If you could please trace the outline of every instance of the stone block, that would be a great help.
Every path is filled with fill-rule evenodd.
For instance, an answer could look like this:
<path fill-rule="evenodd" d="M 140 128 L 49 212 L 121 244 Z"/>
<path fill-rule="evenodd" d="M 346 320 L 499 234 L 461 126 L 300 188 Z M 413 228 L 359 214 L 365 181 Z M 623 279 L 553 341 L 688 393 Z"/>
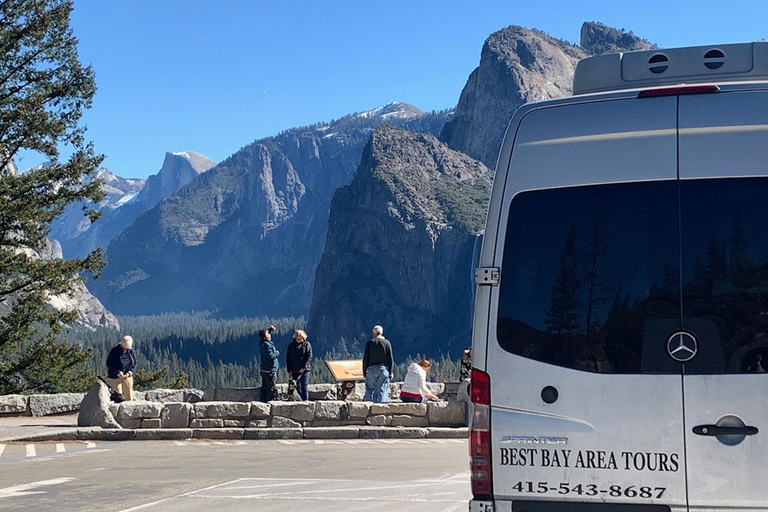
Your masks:
<path fill-rule="evenodd" d="M 224 427 L 222 419 L 201 418 L 191 419 L 189 427 L 194 429 L 201 428 L 220 428 Z"/>
<path fill-rule="evenodd" d="M 163 403 L 176 402 L 183 402 L 187 390 L 181 389 L 157 389 L 144 392 L 144 400 Z"/>
<path fill-rule="evenodd" d="M 393 415 L 391 421 L 390 425 L 396 427 L 426 427 L 430 425 L 429 421 L 427 417 L 421 416 L 399 415 Z"/>
<path fill-rule="evenodd" d="M 96 381 L 89 389 L 80 405 L 78 416 L 78 426 L 83 427 L 97 426 L 104 428 L 121 429 L 120 425 L 110 411 L 110 393 L 107 386 L 102 381 Z"/>
<path fill-rule="evenodd" d="M 126 418 L 120 420 L 120 424 L 122 428 L 129 429 L 136 429 L 141 428 L 142 419 L 132 419 Z"/>
<path fill-rule="evenodd" d="M 85 393 L 59 393 L 57 394 L 49 394 L 31 395 L 29 398 L 29 408 L 32 416 L 43 416 L 62 413 L 75 411 L 79 410 L 80 404 L 84 398 Z"/>
<path fill-rule="evenodd" d="M 215 394 L 216 390 L 214 389 L 209 389 L 204 391 L 203 395 L 199 401 L 208 402 L 216 401 L 215 400 Z"/>
<path fill-rule="evenodd" d="M 141 429 L 136 431 L 135 438 L 137 440 L 183 440 L 192 438 L 192 430 L 183 428 L 172 428 L 170 429 L 162 428 L 160 429 Z"/>
<path fill-rule="evenodd" d="M 243 439 L 244 435 L 244 429 L 240 428 L 200 428 L 198 429 L 193 429 L 192 434 L 192 438 L 203 439 Z"/>
<path fill-rule="evenodd" d="M 142 391 L 138 391 L 134 390 L 132 394 L 132 400 L 137 401 L 145 401 L 146 392 Z"/>
<path fill-rule="evenodd" d="M 13 414 L 22 415 L 26 413 L 28 409 L 28 397 L 24 395 L 12 394 L 14 395 L 4 395 L 0 396 L 0 414 Z"/>
<path fill-rule="evenodd" d="M 315 403 L 315 419 L 326 420 L 339 420 L 341 416 L 341 408 L 347 404 L 343 401 L 324 401 Z"/>
<path fill-rule="evenodd" d="M 453 396 L 457 395 L 458 391 L 463 382 L 459 381 L 457 382 L 444 382 L 444 391 L 445 395 L 449 396 Z"/>
<path fill-rule="evenodd" d="M 148 428 L 153 429 L 157 429 L 161 428 L 161 418 L 149 418 L 141 420 L 141 428 L 143 429 Z"/>
<path fill-rule="evenodd" d="M 427 412 L 427 405 L 424 403 L 396 403 L 372 404 L 370 412 L 371 415 L 392 415 L 397 414 L 401 415 L 422 416 L 426 416 Z"/>
<path fill-rule="evenodd" d="M 373 426 L 387 426 L 391 425 L 392 417 L 383 415 L 372 415 L 367 418 L 366 421 L 367 424 Z"/>
<path fill-rule="evenodd" d="M 435 427 L 426 428 L 427 432 L 426 437 L 429 438 L 468 438 L 468 428 L 465 427 L 461 428 Z"/>
<path fill-rule="evenodd" d="M 271 426 L 275 428 L 301 428 L 302 424 L 289 418 L 284 417 L 280 416 L 273 416 L 271 422 Z"/>
<path fill-rule="evenodd" d="M 136 439 L 135 437 L 137 430 L 113 429 L 77 429 L 77 439 L 83 441 L 90 441 L 94 440 L 105 441 L 119 441 Z"/>
<path fill-rule="evenodd" d="M 190 390 L 185 390 L 186 392 L 184 396 L 184 401 L 190 403 L 196 403 L 202 401 L 205 393 L 204 391 L 196 389 L 188 389 Z"/>
<path fill-rule="evenodd" d="M 246 420 L 242 419 L 224 419 L 223 421 L 223 425 L 225 428 L 229 427 L 238 428 L 242 428 L 246 426 Z"/>
<path fill-rule="evenodd" d="M 353 427 L 340 427 L 318 428 L 312 427 L 314 428 L 304 428 L 303 435 L 304 439 L 355 439 L 359 438 L 359 428 Z"/>
<path fill-rule="evenodd" d="M 116 417 L 119 410 L 119 403 L 109 403 L 108 408 L 113 417 Z"/>
<path fill-rule="evenodd" d="M 347 402 L 346 407 L 349 413 L 349 419 L 364 419 L 369 415 L 371 406 L 371 402 Z"/>
<path fill-rule="evenodd" d="M 190 418 L 193 405 L 189 403 L 166 403 L 161 414 L 161 424 L 162 428 L 171 428 L 175 429 L 182 428 L 188 428 L 190 425 Z"/>
<path fill-rule="evenodd" d="M 235 419 L 245 419 L 250 415 L 251 409 L 250 403 L 238 402 L 200 402 L 194 404 L 195 418 L 212 418 Z"/>
<path fill-rule="evenodd" d="M 269 403 L 257 402 L 250 402 L 250 415 L 252 418 L 263 419 L 270 417 L 271 413 L 271 406 Z"/>
<path fill-rule="evenodd" d="M 266 419 L 251 419 L 248 423 L 248 428 L 267 428 L 268 426 L 268 420 Z"/>
<path fill-rule="evenodd" d="M 436 427 L 456 427 L 467 426 L 467 413 L 466 404 L 459 402 L 436 402 L 432 403 L 428 403 L 428 415 L 429 425 Z"/>
<path fill-rule="evenodd" d="M 445 389 L 445 384 L 438 382 L 428 382 L 427 387 L 432 393 L 436 395 L 443 396 L 446 394 Z"/>
<path fill-rule="evenodd" d="M 308 425 L 305 424 L 305 427 L 328 427 L 341 426 L 341 420 L 335 419 L 337 420 L 320 420 L 316 419 Z"/>
<path fill-rule="evenodd" d="M 424 438 L 426 437 L 427 429 L 423 428 L 394 428 L 382 428 L 360 427 L 360 439 L 413 439 Z"/>
<path fill-rule="evenodd" d="M 159 418 L 164 405 L 162 404 L 154 402 L 138 401 L 126 401 L 120 403 L 117 418 L 121 423 L 123 419 L 134 419 L 155 418 Z"/>
<path fill-rule="evenodd" d="M 263 439 L 302 439 L 303 430 L 299 428 L 267 428 L 265 429 L 256 428 L 252 429 L 244 429 L 244 439 L 262 440 Z"/>
<path fill-rule="evenodd" d="M 308 387 L 309 399 L 313 401 L 322 400 L 337 400 L 337 388 L 336 384 L 315 384 Z"/>
<path fill-rule="evenodd" d="M 342 426 L 354 426 L 367 425 L 366 420 L 367 419 L 361 418 L 357 419 L 341 420 L 341 422 L 340 422 Z"/>
<path fill-rule="evenodd" d="M 274 401 L 276 402 L 271 402 L 272 410 L 271 412 L 273 416 L 282 416 L 297 421 L 311 421 L 315 415 L 315 402 L 284 402 Z"/>

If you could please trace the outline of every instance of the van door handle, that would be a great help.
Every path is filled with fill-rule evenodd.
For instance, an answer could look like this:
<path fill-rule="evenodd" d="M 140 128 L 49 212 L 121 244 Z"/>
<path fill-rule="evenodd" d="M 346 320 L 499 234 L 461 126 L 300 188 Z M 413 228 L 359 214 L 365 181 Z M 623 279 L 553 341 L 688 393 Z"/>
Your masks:
<path fill-rule="evenodd" d="M 737 427 L 710 425 L 700 425 L 693 427 L 693 433 L 705 436 L 722 436 L 726 435 L 741 436 L 755 435 L 759 432 L 758 428 L 751 426 Z"/>

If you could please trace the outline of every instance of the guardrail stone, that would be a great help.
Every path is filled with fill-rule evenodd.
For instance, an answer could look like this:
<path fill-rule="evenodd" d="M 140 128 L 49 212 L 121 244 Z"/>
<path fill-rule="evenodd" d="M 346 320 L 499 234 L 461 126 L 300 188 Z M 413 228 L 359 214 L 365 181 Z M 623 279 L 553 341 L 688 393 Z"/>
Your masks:
<path fill-rule="evenodd" d="M 434 402 L 428 404 L 428 414 L 429 424 L 435 426 L 442 426 L 446 427 L 455 426 L 467 426 L 467 415 L 466 404 L 459 402 Z"/>
<path fill-rule="evenodd" d="M 337 384 L 314 384 L 314 385 L 310 385 L 308 389 L 309 393 L 309 399 L 314 401 L 315 400 L 337 400 Z"/>
<path fill-rule="evenodd" d="M 423 428 L 372 428 L 360 427 L 360 439 L 392 439 L 415 438 L 426 438 L 427 429 Z"/>
<path fill-rule="evenodd" d="M 224 425 L 222 419 L 209 419 L 205 418 L 199 419 L 191 419 L 190 424 L 190 428 L 222 428 Z"/>
<path fill-rule="evenodd" d="M 391 425 L 392 420 L 392 416 L 380 415 L 373 415 L 366 418 L 366 423 L 371 426 L 387 426 Z"/>
<path fill-rule="evenodd" d="M 427 405 L 423 403 L 373 403 L 371 405 L 370 414 L 373 415 L 383 414 L 387 415 L 398 414 L 403 414 L 417 416 L 426 416 L 427 412 Z"/>
<path fill-rule="evenodd" d="M 122 425 L 122 420 L 127 419 L 159 418 L 164 405 L 162 404 L 154 402 L 136 401 L 124 401 L 119 404 L 117 419 Z"/>
<path fill-rule="evenodd" d="M 85 393 L 60 393 L 58 394 L 45 394 L 31 395 L 29 398 L 29 408 L 32 416 L 42 416 L 80 410 L 80 405 L 84 398 Z"/>
<path fill-rule="evenodd" d="M 303 429 L 299 428 L 264 428 L 266 429 L 254 428 L 252 429 L 248 428 L 244 430 L 244 439 L 252 439 L 256 440 L 269 439 L 302 439 Z"/>
<path fill-rule="evenodd" d="M 302 427 L 301 423 L 285 417 L 281 416 L 273 416 L 271 421 L 272 427 L 279 428 L 300 428 Z"/>
<path fill-rule="evenodd" d="M 315 404 L 315 418 L 323 420 L 339 420 L 341 417 L 341 409 L 346 403 L 342 401 L 322 401 Z"/>
<path fill-rule="evenodd" d="M 369 415 L 371 406 L 371 402 L 346 402 L 345 407 L 348 411 L 349 415 L 349 419 L 365 419 Z"/>
<path fill-rule="evenodd" d="M 199 402 L 194 405 L 194 416 L 197 418 L 212 418 L 235 419 L 243 419 L 249 417 L 251 410 L 251 404 L 244 402 Z"/>
<path fill-rule="evenodd" d="M 13 395 L 4 395 L 0 396 L 0 414 L 23 414 L 27 412 L 28 406 L 28 396 L 15 394 Z"/>
<path fill-rule="evenodd" d="M 147 418 L 141 420 L 141 428 L 147 428 L 154 429 L 161 428 L 161 419 L 159 418 Z"/>
<path fill-rule="evenodd" d="M 399 415 L 393 415 L 391 421 L 390 425 L 397 427 L 426 427 L 430 424 L 429 420 L 425 417 L 421 416 Z"/>
<path fill-rule="evenodd" d="M 161 414 L 161 428 L 187 428 L 190 424 L 190 418 L 193 405 L 188 403 L 166 403 Z"/>
<path fill-rule="evenodd" d="M 280 416 L 289 418 L 296 421 L 311 421 L 315 415 L 316 402 L 284 402 L 276 401 L 271 403 L 273 416 Z"/>
<path fill-rule="evenodd" d="M 268 427 L 268 423 L 267 419 L 253 419 L 248 422 L 247 428 L 266 428 Z"/>
<path fill-rule="evenodd" d="M 250 402 L 250 416 L 254 418 L 260 419 L 264 419 L 269 417 L 271 413 L 271 406 L 269 403 L 257 402 Z"/>
<path fill-rule="evenodd" d="M 355 439 L 359 438 L 359 433 L 360 429 L 357 427 L 319 427 L 303 428 L 303 439 Z"/>
<path fill-rule="evenodd" d="M 163 428 L 159 429 L 143 429 L 135 431 L 135 440 L 183 440 L 192 438 L 193 433 L 192 429 L 184 428 L 185 429 L 177 428 L 168 429 Z"/>
<path fill-rule="evenodd" d="M 218 428 L 210 429 L 204 428 L 202 429 L 193 429 L 192 436 L 193 438 L 216 439 L 243 439 L 244 435 L 244 429 L 240 428 Z"/>

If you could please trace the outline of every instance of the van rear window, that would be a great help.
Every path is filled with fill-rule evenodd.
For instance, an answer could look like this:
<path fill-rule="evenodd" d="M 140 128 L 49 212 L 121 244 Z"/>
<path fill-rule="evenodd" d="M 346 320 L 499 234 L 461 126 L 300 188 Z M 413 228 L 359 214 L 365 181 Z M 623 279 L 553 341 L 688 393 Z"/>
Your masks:
<path fill-rule="evenodd" d="M 676 181 L 606 185 L 525 192 L 514 197 L 510 209 L 501 276 L 497 338 L 504 349 L 536 360 L 582 370 L 611 373 L 631 373 L 647 371 L 676 373 L 681 369 L 663 353 L 644 352 L 648 326 L 659 320 L 680 318 L 678 235 L 678 186 Z"/>
<path fill-rule="evenodd" d="M 768 178 L 745 178 L 616 184 L 522 192 L 513 199 L 510 209 L 502 264 L 497 329 L 498 342 L 504 350 L 540 361 L 581 370 L 605 373 L 762 373 L 768 360 L 768 200 Z M 680 329 L 690 332 L 698 341 L 698 354 L 683 366 L 669 355 L 667 340 Z"/>

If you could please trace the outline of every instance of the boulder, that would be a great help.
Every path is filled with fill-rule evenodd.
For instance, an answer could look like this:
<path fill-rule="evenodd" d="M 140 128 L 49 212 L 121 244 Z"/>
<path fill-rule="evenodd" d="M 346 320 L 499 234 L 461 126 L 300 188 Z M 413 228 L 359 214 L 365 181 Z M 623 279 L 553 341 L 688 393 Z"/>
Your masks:
<path fill-rule="evenodd" d="M 371 405 L 370 414 L 374 415 L 381 414 L 389 415 L 396 414 L 400 414 L 416 416 L 426 416 L 427 412 L 427 405 L 424 403 L 387 403 L 381 404 L 375 403 Z"/>
<path fill-rule="evenodd" d="M 272 414 L 275 416 L 280 416 L 290 418 L 296 421 L 310 421 L 314 418 L 316 403 L 314 402 L 271 402 L 272 410 Z"/>
<path fill-rule="evenodd" d="M 342 401 L 324 401 L 315 403 L 315 418 L 323 420 L 339 420 L 341 416 L 341 409 L 346 403 Z"/>
<path fill-rule="evenodd" d="M 22 414 L 26 413 L 28 406 L 28 397 L 23 395 L 13 394 L 15 395 L 6 395 L 0 396 L 0 414 Z"/>
<path fill-rule="evenodd" d="M 309 399 L 313 401 L 322 400 L 337 400 L 337 386 L 334 384 L 315 384 L 308 387 Z"/>
<path fill-rule="evenodd" d="M 29 406 L 32 416 L 43 416 L 80 410 L 79 409 L 80 405 L 85 395 L 84 393 L 61 393 L 57 394 L 51 394 L 31 395 L 29 398 Z"/>
<path fill-rule="evenodd" d="M 166 403 L 163 408 L 161 415 L 161 424 L 162 428 L 181 428 L 183 429 L 189 427 L 191 413 L 193 406 L 189 403 Z"/>
<path fill-rule="evenodd" d="M 277 428 L 301 428 L 302 424 L 289 418 L 284 417 L 280 416 L 273 416 L 272 421 L 272 427 Z"/>
<path fill-rule="evenodd" d="M 430 426 L 443 427 L 460 427 L 467 426 L 467 412 L 466 405 L 461 402 L 435 402 L 428 404 L 428 418 Z"/>
<path fill-rule="evenodd" d="M 131 400 L 133 401 L 120 402 L 117 418 L 121 423 L 125 419 L 135 419 L 156 418 L 160 418 L 163 405 L 155 402 L 139 401 Z"/>
<path fill-rule="evenodd" d="M 112 428 L 117 429 L 121 428 L 110 411 L 110 392 L 106 385 L 100 381 L 96 381 L 90 388 L 81 402 L 78 417 L 78 426 L 82 427 L 93 426 L 98 426 L 104 428 Z"/>
<path fill-rule="evenodd" d="M 246 402 L 226 401 L 228 402 L 199 402 L 194 405 L 194 414 L 196 418 L 213 418 L 242 419 L 246 418 L 250 415 L 251 409 L 251 404 Z"/>

